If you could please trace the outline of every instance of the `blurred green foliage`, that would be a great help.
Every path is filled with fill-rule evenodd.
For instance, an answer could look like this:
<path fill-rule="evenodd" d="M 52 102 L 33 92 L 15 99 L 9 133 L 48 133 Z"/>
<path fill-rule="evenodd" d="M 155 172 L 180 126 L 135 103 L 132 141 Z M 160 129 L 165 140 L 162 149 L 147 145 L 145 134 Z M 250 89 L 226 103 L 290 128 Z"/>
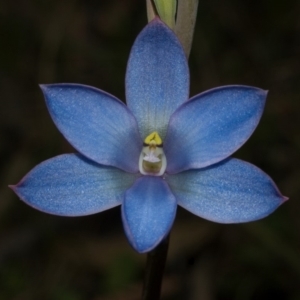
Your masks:
<path fill-rule="evenodd" d="M 94 216 L 78 218 L 65 218 L 47 215 L 25 205 L 7 188 L 8 184 L 16 183 L 37 163 L 59 154 L 74 151 L 57 130 L 48 115 L 38 83 L 75 82 L 96 86 L 113 94 L 124 100 L 124 80 L 127 59 L 134 39 L 147 22 L 144 0 L 106 0 L 98 1 L 18 0 L 0 2 L 0 194 L 0 300 L 61 300 L 140 299 L 145 255 L 138 255 L 130 247 L 123 233 L 119 207 Z M 219 225 L 200 219 L 180 209 L 172 232 L 169 258 L 163 288 L 163 299 L 240 300 L 257 300 L 264 299 L 295 300 L 300 299 L 300 113 L 300 2 L 295 0 L 280 1 L 258 0 L 201 0 L 190 59 L 191 77 L 191 95 L 219 85 L 244 83 L 270 90 L 264 115 L 255 133 L 235 156 L 249 161 L 266 171 L 290 200 L 269 217 L 255 223 L 239 225 Z"/>

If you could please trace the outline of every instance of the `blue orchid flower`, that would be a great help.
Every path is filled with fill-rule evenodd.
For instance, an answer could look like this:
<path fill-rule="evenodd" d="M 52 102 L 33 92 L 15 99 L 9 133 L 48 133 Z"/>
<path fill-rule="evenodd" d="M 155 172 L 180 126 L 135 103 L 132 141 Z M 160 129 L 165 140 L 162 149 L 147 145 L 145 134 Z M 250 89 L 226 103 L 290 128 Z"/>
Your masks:
<path fill-rule="evenodd" d="M 286 200 L 269 177 L 253 165 L 229 156 L 245 143 L 256 127 L 262 115 L 267 92 L 254 87 L 233 85 L 215 88 L 195 96 L 189 100 L 189 71 L 187 61 L 181 45 L 172 31 L 156 17 L 138 36 L 132 48 L 128 63 L 126 77 L 126 97 L 128 107 L 115 97 L 93 87 L 76 84 L 41 85 L 50 114 L 59 130 L 80 154 L 64 154 L 48 160 L 38 165 L 16 185 L 11 187 L 24 202 L 39 210 L 52 214 L 66 216 L 79 216 L 97 213 L 121 205 L 123 223 L 126 235 L 133 248 L 142 253 L 152 250 L 166 237 L 172 226 L 178 205 L 203 218 L 220 223 L 235 223 L 253 221 L 267 216 Z"/>

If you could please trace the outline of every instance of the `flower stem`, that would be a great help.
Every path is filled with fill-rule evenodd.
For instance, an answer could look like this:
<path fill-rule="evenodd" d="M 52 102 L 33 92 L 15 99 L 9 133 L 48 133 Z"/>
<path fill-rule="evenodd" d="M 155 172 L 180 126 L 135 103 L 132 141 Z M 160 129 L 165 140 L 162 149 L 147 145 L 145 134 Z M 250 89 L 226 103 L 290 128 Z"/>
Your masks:
<path fill-rule="evenodd" d="M 142 300 L 159 300 L 160 298 L 161 288 L 164 271 L 167 255 L 169 243 L 169 239 L 170 235 L 168 235 L 156 248 L 147 254 L 147 260 L 145 273 L 143 289 L 142 296 Z"/>

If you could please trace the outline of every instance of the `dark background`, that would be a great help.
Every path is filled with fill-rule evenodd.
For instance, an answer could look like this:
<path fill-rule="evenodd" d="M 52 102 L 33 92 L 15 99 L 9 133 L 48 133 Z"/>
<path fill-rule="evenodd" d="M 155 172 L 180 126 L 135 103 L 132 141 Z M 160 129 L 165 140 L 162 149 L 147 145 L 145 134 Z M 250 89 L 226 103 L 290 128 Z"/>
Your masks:
<path fill-rule="evenodd" d="M 124 79 L 127 60 L 132 43 L 139 32 L 146 24 L 145 0 L 70 1 L 48 0 L 4 1 L 0 3 L 0 257 L 0 299 L 27 300 L 79 300 L 83 299 L 102 300 L 132 300 L 139 299 L 146 256 L 137 254 L 130 247 L 123 233 L 119 208 L 88 217 L 66 218 L 47 215 L 25 205 L 7 188 L 7 184 L 15 184 L 34 166 L 45 159 L 73 150 L 54 126 L 47 112 L 38 83 L 76 82 L 95 86 L 111 93 L 124 100 Z M 223 300 L 300 299 L 300 85 L 300 2 L 295 0 L 200 0 L 193 46 L 190 58 L 191 78 L 191 96 L 218 85 L 241 84 L 257 86 L 270 91 L 264 115 L 256 131 L 247 143 L 234 155 L 260 167 L 272 177 L 284 195 L 291 199 L 266 219 L 248 224 L 226 225 L 212 223 L 179 209 L 172 234 L 163 289 L 163 299 Z"/>

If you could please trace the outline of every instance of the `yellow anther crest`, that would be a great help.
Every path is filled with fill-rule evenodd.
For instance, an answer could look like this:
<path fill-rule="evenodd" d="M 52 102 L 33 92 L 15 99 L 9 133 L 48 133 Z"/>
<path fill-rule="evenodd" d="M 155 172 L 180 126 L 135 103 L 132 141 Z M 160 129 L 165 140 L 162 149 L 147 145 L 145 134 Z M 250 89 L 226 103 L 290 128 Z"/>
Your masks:
<path fill-rule="evenodd" d="M 162 144 L 162 140 L 159 135 L 158 132 L 154 131 L 145 138 L 144 143 L 147 145 L 161 146 Z"/>

